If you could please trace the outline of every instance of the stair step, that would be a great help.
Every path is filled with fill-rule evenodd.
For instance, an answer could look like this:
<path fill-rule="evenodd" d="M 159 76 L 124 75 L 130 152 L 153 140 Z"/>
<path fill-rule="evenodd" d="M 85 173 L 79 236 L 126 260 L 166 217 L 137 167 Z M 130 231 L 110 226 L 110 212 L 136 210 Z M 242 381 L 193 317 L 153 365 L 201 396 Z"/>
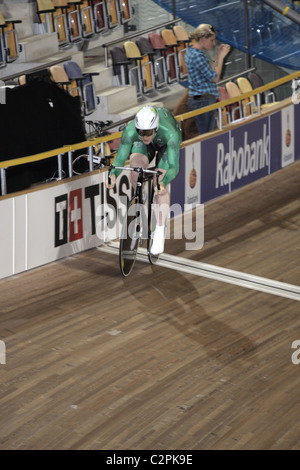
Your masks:
<path fill-rule="evenodd" d="M 126 86 L 112 87 L 106 89 L 97 94 L 100 98 L 100 109 L 102 102 L 102 107 L 106 109 L 107 114 L 114 114 L 118 113 L 120 109 L 124 109 L 135 103 L 137 103 L 136 88 L 135 86 L 127 85 Z"/>
<path fill-rule="evenodd" d="M 103 67 L 102 63 L 101 66 L 95 65 L 90 66 L 82 68 L 85 74 L 86 73 L 90 73 L 95 72 L 100 74 L 98 75 L 93 76 L 93 82 L 95 86 L 97 94 L 98 93 L 100 93 L 106 89 L 112 87 L 113 80 L 112 75 L 112 68 L 110 67 L 104 67 Z"/>
<path fill-rule="evenodd" d="M 50 33 L 48 34 L 31 36 L 26 38 L 22 38 L 19 42 L 22 49 L 18 58 L 18 62 L 34 62 L 39 60 L 44 57 L 54 54 L 58 53 L 59 49 L 57 33 Z"/>
<path fill-rule="evenodd" d="M 159 107 L 163 107 L 163 102 L 161 101 L 143 101 L 134 106 L 124 109 L 119 110 L 118 114 L 115 118 L 122 120 L 135 115 L 141 108 L 142 107 L 147 105 L 152 106 Z"/>

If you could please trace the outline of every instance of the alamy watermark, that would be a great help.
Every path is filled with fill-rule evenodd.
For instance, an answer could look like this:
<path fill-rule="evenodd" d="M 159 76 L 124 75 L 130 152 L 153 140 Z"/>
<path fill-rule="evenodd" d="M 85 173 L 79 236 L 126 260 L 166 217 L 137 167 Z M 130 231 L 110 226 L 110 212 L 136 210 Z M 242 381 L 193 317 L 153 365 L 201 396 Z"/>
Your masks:
<path fill-rule="evenodd" d="M 167 224 L 165 239 L 186 239 L 185 250 L 200 250 L 204 244 L 204 204 L 184 204 L 183 208 L 180 204 L 173 204 L 170 206 L 166 204 L 152 204 L 151 209 L 151 222 L 152 220 L 151 232 L 155 231 L 156 222 L 161 216 L 162 220 L 168 216 L 172 216 L 172 225 L 173 229 L 171 235 L 170 223 Z M 98 222 L 96 228 L 96 232 L 99 239 L 102 239 L 104 234 L 106 239 L 113 239 L 133 237 L 136 232 L 137 226 L 139 224 L 140 238 L 147 239 L 149 234 L 148 219 L 148 207 L 144 204 L 134 204 L 128 208 L 128 213 L 129 221 L 127 233 L 122 230 L 126 221 L 127 205 L 127 197 L 120 196 L 120 204 L 118 208 L 110 204 L 99 205 L 97 209 Z"/>
<path fill-rule="evenodd" d="M 293 348 L 291 349 L 295 349 L 291 357 L 292 363 L 296 365 L 300 364 L 300 340 L 294 340 L 291 347 Z"/>
<path fill-rule="evenodd" d="M 6 364 L 6 347 L 4 341 L 0 340 L 0 364 Z"/>

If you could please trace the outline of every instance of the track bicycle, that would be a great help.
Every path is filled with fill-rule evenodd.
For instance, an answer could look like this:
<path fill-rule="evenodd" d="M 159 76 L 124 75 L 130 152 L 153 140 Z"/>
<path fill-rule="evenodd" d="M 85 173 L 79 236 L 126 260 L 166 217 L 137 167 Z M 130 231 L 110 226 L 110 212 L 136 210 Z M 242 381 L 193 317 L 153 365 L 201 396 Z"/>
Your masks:
<path fill-rule="evenodd" d="M 143 240 L 147 239 L 147 253 L 150 264 L 155 264 L 159 256 L 151 254 L 152 238 L 153 228 L 155 225 L 154 206 L 152 206 L 155 197 L 154 182 L 154 177 L 156 181 L 157 190 L 160 190 L 159 177 L 163 172 L 151 168 L 147 169 L 139 167 L 118 167 L 111 166 L 109 170 L 108 179 L 109 185 L 111 181 L 110 177 L 111 169 L 115 169 L 128 171 L 134 171 L 138 173 L 137 185 L 134 196 L 130 200 L 128 204 L 124 220 L 122 226 L 119 249 L 119 259 L 120 269 L 123 276 L 129 276 L 133 268 L 138 250 L 138 246 L 142 246 Z M 148 204 L 146 205 L 144 188 L 145 182 L 149 182 L 149 193 Z"/>

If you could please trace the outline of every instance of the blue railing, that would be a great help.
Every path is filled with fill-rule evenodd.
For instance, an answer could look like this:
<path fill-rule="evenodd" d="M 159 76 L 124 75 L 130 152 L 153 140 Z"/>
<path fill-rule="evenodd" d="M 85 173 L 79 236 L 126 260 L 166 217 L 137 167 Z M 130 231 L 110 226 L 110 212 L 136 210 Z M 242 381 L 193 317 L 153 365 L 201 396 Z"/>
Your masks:
<path fill-rule="evenodd" d="M 200 23 L 211 23 L 218 32 L 218 39 L 241 51 L 278 66 L 293 70 L 298 70 L 300 62 L 300 27 L 291 20 L 261 1 L 244 2 L 244 0 L 227 0 L 220 2 L 220 0 L 176 0 L 175 4 L 177 17 L 181 18 L 186 23 L 196 28 Z M 154 0 L 157 4 L 171 13 L 174 13 L 174 0 Z M 288 1 L 283 1 L 288 6 L 296 10 L 298 8 Z"/>

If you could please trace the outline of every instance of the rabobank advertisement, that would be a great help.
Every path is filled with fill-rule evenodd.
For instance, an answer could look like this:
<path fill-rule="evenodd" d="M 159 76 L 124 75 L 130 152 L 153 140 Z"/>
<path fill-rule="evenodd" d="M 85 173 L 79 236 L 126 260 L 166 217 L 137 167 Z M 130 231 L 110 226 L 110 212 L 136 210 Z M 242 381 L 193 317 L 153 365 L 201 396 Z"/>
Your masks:
<path fill-rule="evenodd" d="M 243 186 L 268 174 L 269 170 L 270 152 L 270 147 L 269 124 L 267 116 L 266 118 L 250 123 L 246 126 L 242 126 L 223 135 L 222 138 L 215 138 L 202 142 L 201 149 L 201 172 L 203 179 L 201 198 L 202 203 Z"/>
<path fill-rule="evenodd" d="M 180 172 L 184 171 L 185 190 L 183 195 L 182 186 L 182 180 L 179 188 L 175 179 L 172 185 L 172 201 L 183 203 L 204 203 L 233 191 L 266 176 L 291 164 L 300 158 L 300 134 L 295 131 L 300 123 L 300 106 L 290 105 L 279 111 L 256 120 L 247 122 L 236 128 L 199 142 L 190 145 L 184 148 L 185 152 L 182 155 Z"/>

